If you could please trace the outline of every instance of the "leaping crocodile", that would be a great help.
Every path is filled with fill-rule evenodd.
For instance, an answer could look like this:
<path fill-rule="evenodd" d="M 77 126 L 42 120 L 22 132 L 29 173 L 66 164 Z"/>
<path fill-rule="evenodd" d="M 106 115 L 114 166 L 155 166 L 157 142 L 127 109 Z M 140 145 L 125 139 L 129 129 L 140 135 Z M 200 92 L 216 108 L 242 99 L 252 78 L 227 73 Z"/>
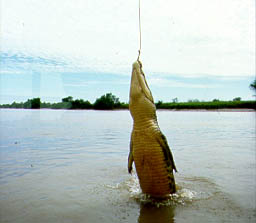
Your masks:
<path fill-rule="evenodd" d="M 145 79 L 145 75 L 142 69 L 142 63 L 138 60 L 133 63 L 132 74 L 130 88 L 129 110 L 133 119 L 133 129 L 131 134 L 130 147 L 130 151 L 128 161 L 128 172 L 131 173 L 133 161 L 135 162 L 136 171 L 138 176 L 140 185 L 143 193 L 151 195 L 153 197 L 164 197 L 169 194 L 175 193 L 176 191 L 175 179 L 173 174 L 173 170 L 177 171 L 172 154 L 168 145 L 166 138 L 161 132 L 157 121 L 156 110 L 152 94 Z"/>

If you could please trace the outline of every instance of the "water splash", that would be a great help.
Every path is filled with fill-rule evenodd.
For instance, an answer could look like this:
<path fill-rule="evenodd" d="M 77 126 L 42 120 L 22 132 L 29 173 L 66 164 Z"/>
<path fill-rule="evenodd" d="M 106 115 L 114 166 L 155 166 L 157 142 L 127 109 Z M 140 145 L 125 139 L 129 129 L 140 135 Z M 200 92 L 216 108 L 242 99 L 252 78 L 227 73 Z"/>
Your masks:
<path fill-rule="evenodd" d="M 123 193 L 127 193 L 128 199 L 136 201 L 137 203 L 144 204 L 149 204 L 153 205 L 157 207 L 163 206 L 184 205 L 188 204 L 194 200 L 198 199 L 198 194 L 197 192 L 187 188 L 182 188 L 182 187 L 178 185 L 178 189 L 176 193 L 175 194 L 171 194 L 164 198 L 165 199 L 154 198 L 149 195 L 142 193 L 140 186 L 139 181 L 136 175 L 134 173 L 133 175 L 127 179 L 121 182 L 114 185 L 105 185 L 107 188 L 115 190 L 119 190 Z"/>

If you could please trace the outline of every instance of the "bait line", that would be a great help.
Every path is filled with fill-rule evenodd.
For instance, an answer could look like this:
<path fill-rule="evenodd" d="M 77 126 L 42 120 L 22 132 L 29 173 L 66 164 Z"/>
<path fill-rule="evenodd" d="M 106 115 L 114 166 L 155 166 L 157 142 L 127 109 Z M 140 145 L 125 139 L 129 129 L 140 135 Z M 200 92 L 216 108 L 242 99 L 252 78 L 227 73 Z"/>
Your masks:
<path fill-rule="evenodd" d="M 137 60 L 139 61 L 139 59 L 141 51 L 141 15 L 140 10 L 141 12 L 140 7 L 141 3 L 140 5 L 140 0 L 139 1 L 139 45 L 138 56 Z"/>

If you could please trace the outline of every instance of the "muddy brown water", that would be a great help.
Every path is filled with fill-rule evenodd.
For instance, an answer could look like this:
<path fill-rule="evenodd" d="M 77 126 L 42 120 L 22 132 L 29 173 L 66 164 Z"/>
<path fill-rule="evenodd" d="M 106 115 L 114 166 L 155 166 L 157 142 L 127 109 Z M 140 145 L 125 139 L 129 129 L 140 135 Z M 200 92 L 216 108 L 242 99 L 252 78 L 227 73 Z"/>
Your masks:
<path fill-rule="evenodd" d="M 187 112 L 161 111 L 157 112 L 160 128 L 167 138 L 179 172 L 175 175 L 179 190 L 167 200 L 161 201 L 152 199 L 142 194 L 140 190 L 138 180 L 135 173 L 131 176 L 127 172 L 127 160 L 132 122 L 129 111 L 84 111 L 50 110 L 21 110 L 1 109 L 0 117 L 0 222 L 86 222 L 100 223 L 129 222 L 149 223 L 154 222 L 165 223 L 178 222 L 256 222 L 256 193 L 255 112 Z"/>

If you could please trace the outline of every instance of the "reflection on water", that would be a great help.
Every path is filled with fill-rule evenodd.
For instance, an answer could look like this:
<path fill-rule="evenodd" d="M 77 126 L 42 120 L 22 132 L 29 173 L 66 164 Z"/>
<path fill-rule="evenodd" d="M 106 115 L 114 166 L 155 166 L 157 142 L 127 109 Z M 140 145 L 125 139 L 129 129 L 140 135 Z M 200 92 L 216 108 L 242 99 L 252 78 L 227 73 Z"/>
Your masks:
<path fill-rule="evenodd" d="M 158 118 L 161 129 L 168 139 L 179 172 L 175 175 L 179 190 L 167 200 L 155 200 L 141 193 L 136 175 L 130 176 L 127 172 L 127 159 L 132 121 L 128 111 L 66 111 L 44 110 L 0 110 L 0 222 L 94 222 L 98 223 L 133 222 L 218 222 L 256 222 L 256 197 L 255 124 L 255 113 L 249 112 L 181 112 L 159 111 Z"/>
<path fill-rule="evenodd" d="M 138 219 L 138 222 L 141 223 L 171 223 L 175 222 L 174 219 L 174 207 L 168 206 L 161 206 L 157 208 L 153 205 L 147 204 L 141 204 L 140 211 L 140 215 Z"/>
<path fill-rule="evenodd" d="M 142 193 L 136 175 L 132 175 L 132 176 L 121 182 L 114 185 L 104 185 L 108 190 L 117 191 L 119 195 L 124 195 L 120 198 L 112 196 L 111 199 L 116 200 L 115 206 L 123 206 L 125 200 L 129 200 L 129 204 L 136 204 L 138 209 L 140 209 L 138 216 L 138 222 L 144 222 L 148 223 L 153 222 L 217 222 L 222 221 L 226 222 L 230 218 L 232 218 L 232 222 L 243 222 L 250 222 L 253 218 L 255 210 L 250 213 L 250 216 L 245 216 L 244 209 L 236 203 L 230 198 L 230 195 L 220 190 L 219 186 L 208 178 L 200 177 L 182 177 L 178 175 L 177 179 L 179 183 L 177 193 L 171 195 L 165 199 L 156 199 Z M 126 214 L 130 212 L 129 206 L 124 208 L 123 213 L 118 214 L 124 219 L 130 219 Z"/>

